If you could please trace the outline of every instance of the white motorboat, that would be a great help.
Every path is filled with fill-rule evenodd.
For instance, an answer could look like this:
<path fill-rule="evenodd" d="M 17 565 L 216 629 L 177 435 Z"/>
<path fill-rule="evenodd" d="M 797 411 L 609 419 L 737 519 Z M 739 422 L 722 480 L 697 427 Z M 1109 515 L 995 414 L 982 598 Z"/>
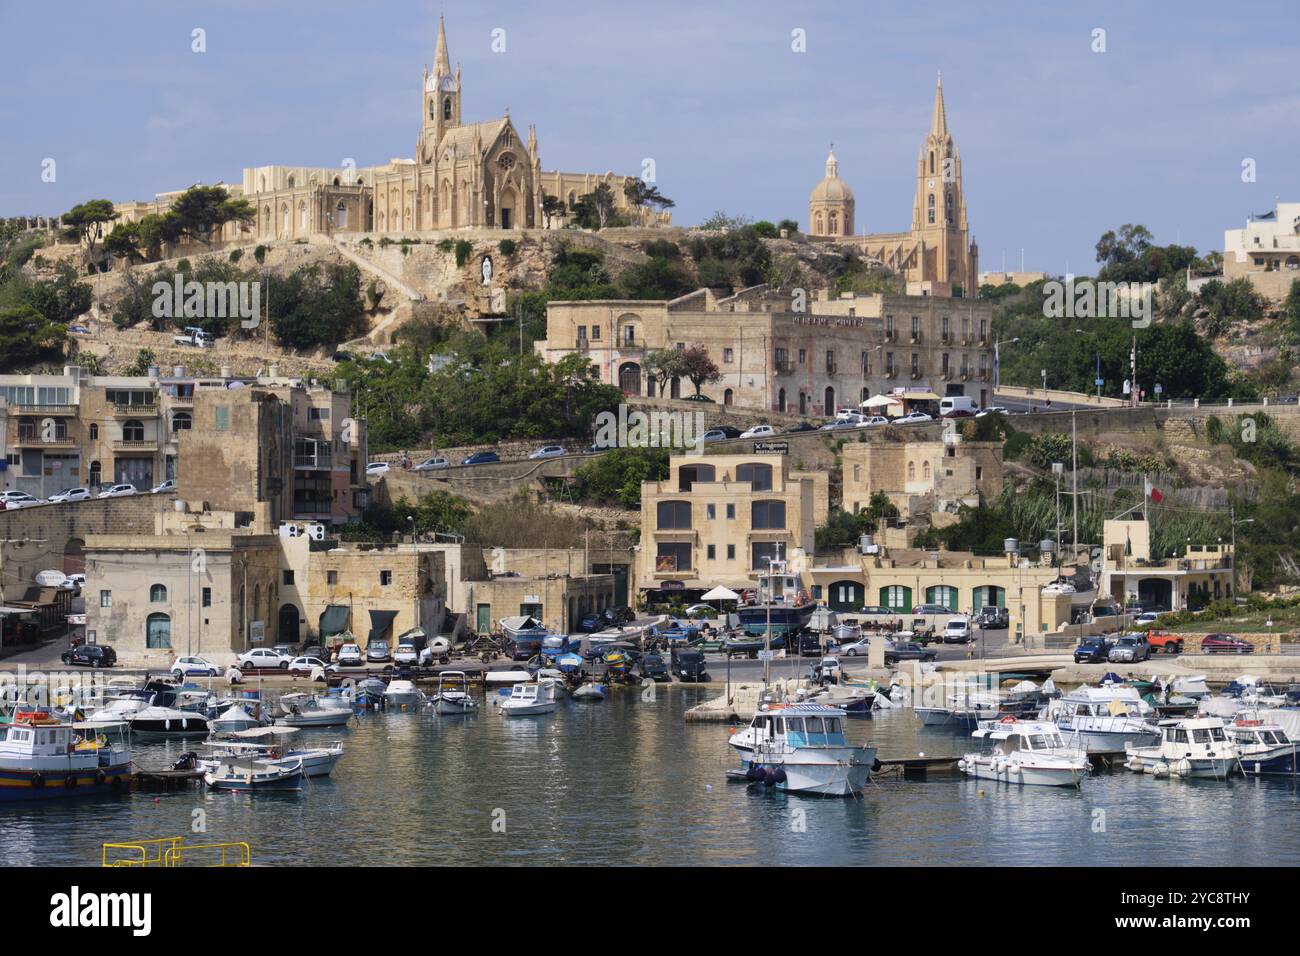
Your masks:
<path fill-rule="evenodd" d="M 1238 751 L 1240 768 L 1245 775 L 1295 775 L 1300 768 L 1297 763 L 1297 744 L 1279 724 L 1263 719 L 1250 719 L 1243 715 L 1226 726 L 1227 737 Z"/>
<path fill-rule="evenodd" d="M 200 713 L 159 706 L 150 706 L 129 714 L 126 718 L 134 735 L 149 738 L 197 736 L 206 736 L 209 732 L 209 719 Z"/>
<path fill-rule="evenodd" d="M 1044 721 L 1024 721 L 1004 717 L 1000 720 L 984 722 L 971 736 L 976 739 L 992 741 L 996 744 L 990 753 L 967 753 L 958 763 L 958 769 L 967 776 L 1011 784 L 1061 786 L 1076 786 L 1090 771 L 1090 764 L 1086 753 L 1076 741 L 1066 742 L 1056 724 Z"/>
<path fill-rule="evenodd" d="M 1146 747 L 1128 747 L 1126 765 L 1131 771 L 1148 773 L 1153 775 L 1224 779 L 1236 766 L 1239 754 L 1236 748 L 1228 738 L 1223 718 L 1198 716 L 1191 718 L 1163 720 L 1159 722 L 1161 738 L 1157 745 Z"/>
<path fill-rule="evenodd" d="M 224 758 L 251 758 L 268 765 L 291 768 L 299 765 L 305 777 L 328 777 L 343 754 L 342 741 L 335 741 L 327 746 L 306 748 L 293 747 L 294 739 L 301 731 L 298 727 L 276 727 L 261 727 L 231 733 L 224 738 L 207 741 L 204 745 L 213 751 L 211 756 L 197 761 L 199 767 L 205 771 L 214 772 Z"/>
<path fill-rule="evenodd" d="M 1178 677 L 1173 680 L 1170 688 L 1173 693 L 1197 700 L 1204 699 L 1210 692 L 1204 675 Z"/>
<path fill-rule="evenodd" d="M 1107 685 L 1102 687 L 1082 686 L 1054 702 L 1046 713 L 1064 733 L 1077 735 L 1088 755 L 1101 756 L 1124 753 L 1129 746 L 1143 747 L 1156 745 L 1161 737 L 1158 728 L 1146 719 L 1149 708 L 1134 687 Z"/>
<path fill-rule="evenodd" d="M 262 721 L 252 715 L 240 704 L 233 704 L 225 710 L 216 718 L 211 721 L 211 729 L 213 733 L 228 733 L 256 728 L 262 726 Z"/>
<path fill-rule="evenodd" d="M 761 782 L 784 792 L 829 796 L 851 796 L 860 792 L 869 778 L 876 760 L 876 748 L 872 746 L 852 746 L 844 736 L 844 715 L 836 708 L 818 704 L 766 704 L 755 714 L 750 724 L 730 737 L 728 744 L 740 754 L 741 770 L 734 776 L 757 783 Z"/>
<path fill-rule="evenodd" d="M 596 702 L 603 701 L 607 693 L 606 685 L 592 680 L 581 685 L 573 691 L 571 695 L 574 700 L 582 700 Z"/>
<path fill-rule="evenodd" d="M 386 707 L 402 709 L 409 709 L 419 703 L 423 696 L 414 682 L 409 680 L 392 680 L 383 694 Z"/>
<path fill-rule="evenodd" d="M 478 710 L 479 704 L 476 698 L 469 691 L 467 675 L 461 671 L 445 671 L 440 673 L 436 694 L 432 698 L 436 712 L 440 715 L 450 716 L 474 713 Z"/>
<path fill-rule="evenodd" d="M 298 790 L 304 773 L 300 762 L 292 766 L 282 766 L 245 758 L 229 757 L 221 760 L 215 769 L 205 772 L 203 781 L 212 789 L 242 791 L 285 790 Z"/>
<path fill-rule="evenodd" d="M 554 711 L 557 706 L 557 686 L 554 680 L 547 679 L 534 683 L 522 683 L 514 685 L 510 696 L 499 705 L 503 716 L 516 717 L 539 715 Z"/>
<path fill-rule="evenodd" d="M 283 695 L 278 702 L 278 711 L 275 717 L 275 725 L 280 726 L 303 727 L 325 727 L 346 725 L 352 718 L 353 714 L 349 698 L 323 698 L 313 695 L 295 693 Z"/>

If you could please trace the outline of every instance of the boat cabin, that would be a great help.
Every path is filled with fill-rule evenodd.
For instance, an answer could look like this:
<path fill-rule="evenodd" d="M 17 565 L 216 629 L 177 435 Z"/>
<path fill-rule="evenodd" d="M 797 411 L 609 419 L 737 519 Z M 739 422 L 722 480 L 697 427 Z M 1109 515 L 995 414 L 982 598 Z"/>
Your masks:
<path fill-rule="evenodd" d="M 794 607 L 807 602 L 807 595 L 802 591 L 800 575 L 789 571 L 786 561 L 772 561 L 768 569 L 757 574 L 757 601 L 759 605 L 768 605 Z"/>
<path fill-rule="evenodd" d="M 1227 728 L 1228 736 L 1234 744 L 1241 746 L 1253 745 L 1260 747 L 1289 746 L 1293 743 L 1280 726 L 1259 720 L 1237 720 Z"/>
<path fill-rule="evenodd" d="M 793 747 L 846 746 L 843 725 L 844 715 L 836 708 L 812 705 L 801 705 L 756 713 L 749 726 L 759 740 L 784 740 L 787 745 Z"/>
<path fill-rule="evenodd" d="M 1050 722 L 1016 721 L 1007 720 L 997 722 L 977 730 L 971 735 L 975 738 L 981 738 L 997 742 L 996 749 L 1007 754 L 1019 751 L 1046 751 L 1067 749 L 1067 745 L 1056 725 Z"/>
<path fill-rule="evenodd" d="M 38 756 L 58 756 L 65 755 L 74 750 L 76 742 L 72 725 L 61 721 L 44 712 L 20 712 L 15 713 L 12 724 L 0 726 L 0 754 Z"/>

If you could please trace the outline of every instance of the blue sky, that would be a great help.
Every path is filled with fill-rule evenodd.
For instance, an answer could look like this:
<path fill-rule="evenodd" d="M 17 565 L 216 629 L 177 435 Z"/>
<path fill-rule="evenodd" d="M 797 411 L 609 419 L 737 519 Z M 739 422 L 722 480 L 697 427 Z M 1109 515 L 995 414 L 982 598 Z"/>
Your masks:
<path fill-rule="evenodd" d="M 438 12 L 446 13 L 452 62 L 463 65 L 464 120 L 490 119 L 508 108 L 518 128 L 537 125 L 544 169 L 639 172 L 643 157 L 655 158 L 661 191 L 677 200 L 676 222 L 694 224 L 717 209 L 758 218 L 807 220 L 807 193 L 820 177 L 830 141 L 856 197 L 858 232 L 909 228 L 917 151 L 928 128 L 936 70 L 942 70 L 950 124 L 962 153 L 970 219 L 985 269 L 1019 266 L 1056 272 L 1093 270 L 1093 245 L 1102 231 L 1132 221 L 1148 224 L 1159 241 L 1218 248 L 1224 230 L 1300 191 L 1300 4 L 1264 0 L 1237 11 L 1221 3 L 1000 3 L 858 4 L 749 2 L 624 4 L 361 0 L 73 3 L 5 3 L 0 10 L 0 49 L 7 74 L 0 88 L 0 215 L 56 214 L 87 198 L 139 199 L 201 181 L 239 181 L 243 166 L 276 163 L 334 165 L 351 156 L 364 165 L 412 155 L 419 122 L 421 70 L 433 60 Z M 207 53 L 191 53 L 191 30 L 206 30 Z M 806 30 L 807 53 L 790 51 L 794 28 Z M 41 162 L 56 159 L 57 182 L 41 182 Z M 1244 158 L 1256 160 L 1257 182 L 1240 181 Z M 490 51 L 494 28 L 505 29 L 506 52 Z M 1095 28 L 1106 30 L 1106 53 L 1090 50 Z"/>

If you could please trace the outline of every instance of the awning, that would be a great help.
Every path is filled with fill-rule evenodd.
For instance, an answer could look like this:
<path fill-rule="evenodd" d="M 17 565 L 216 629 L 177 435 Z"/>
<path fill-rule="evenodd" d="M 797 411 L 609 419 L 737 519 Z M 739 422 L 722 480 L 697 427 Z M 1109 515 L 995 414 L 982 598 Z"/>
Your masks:
<path fill-rule="evenodd" d="M 741 599 L 739 594 L 723 586 L 718 586 L 702 595 L 701 600 L 706 601 L 719 601 L 723 600 L 734 601 Z"/>
<path fill-rule="evenodd" d="M 919 391 L 917 392 L 904 392 L 899 398 L 905 401 L 919 401 L 923 400 L 932 401 L 940 400 L 940 396 L 935 393 L 928 391 Z"/>
<path fill-rule="evenodd" d="M 336 605 L 329 605 L 321 615 L 319 627 L 321 639 L 324 639 L 347 630 L 351 611 L 348 606 Z"/>
<path fill-rule="evenodd" d="M 393 622 L 397 615 L 398 611 L 372 610 L 369 612 L 371 620 L 371 629 L 368 636 L 368 642 L 384 639 L 391 630 Z"/>
<path fill-rule="evenodd" d="M 897 399 L 878 394 L 862 402 L 860 407 L 873 408 L 891 405 L 897 403 Z"/>

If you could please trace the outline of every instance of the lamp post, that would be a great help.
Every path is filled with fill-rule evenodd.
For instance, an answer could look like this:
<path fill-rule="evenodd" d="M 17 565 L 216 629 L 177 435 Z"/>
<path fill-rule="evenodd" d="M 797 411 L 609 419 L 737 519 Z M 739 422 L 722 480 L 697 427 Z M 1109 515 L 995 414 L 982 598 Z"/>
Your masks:
<path fill-rule="evenodd" d="M 1000 387 L 1000 346 L 1004 344 L 1003 340 L 995 340 L 994 345 L 994 389 L 995 397 L 998 388 Z M 1005 341 L 1005 344 L 1011 345 L 1019 342 L 1020 338 L 1016 337 Z"/>

